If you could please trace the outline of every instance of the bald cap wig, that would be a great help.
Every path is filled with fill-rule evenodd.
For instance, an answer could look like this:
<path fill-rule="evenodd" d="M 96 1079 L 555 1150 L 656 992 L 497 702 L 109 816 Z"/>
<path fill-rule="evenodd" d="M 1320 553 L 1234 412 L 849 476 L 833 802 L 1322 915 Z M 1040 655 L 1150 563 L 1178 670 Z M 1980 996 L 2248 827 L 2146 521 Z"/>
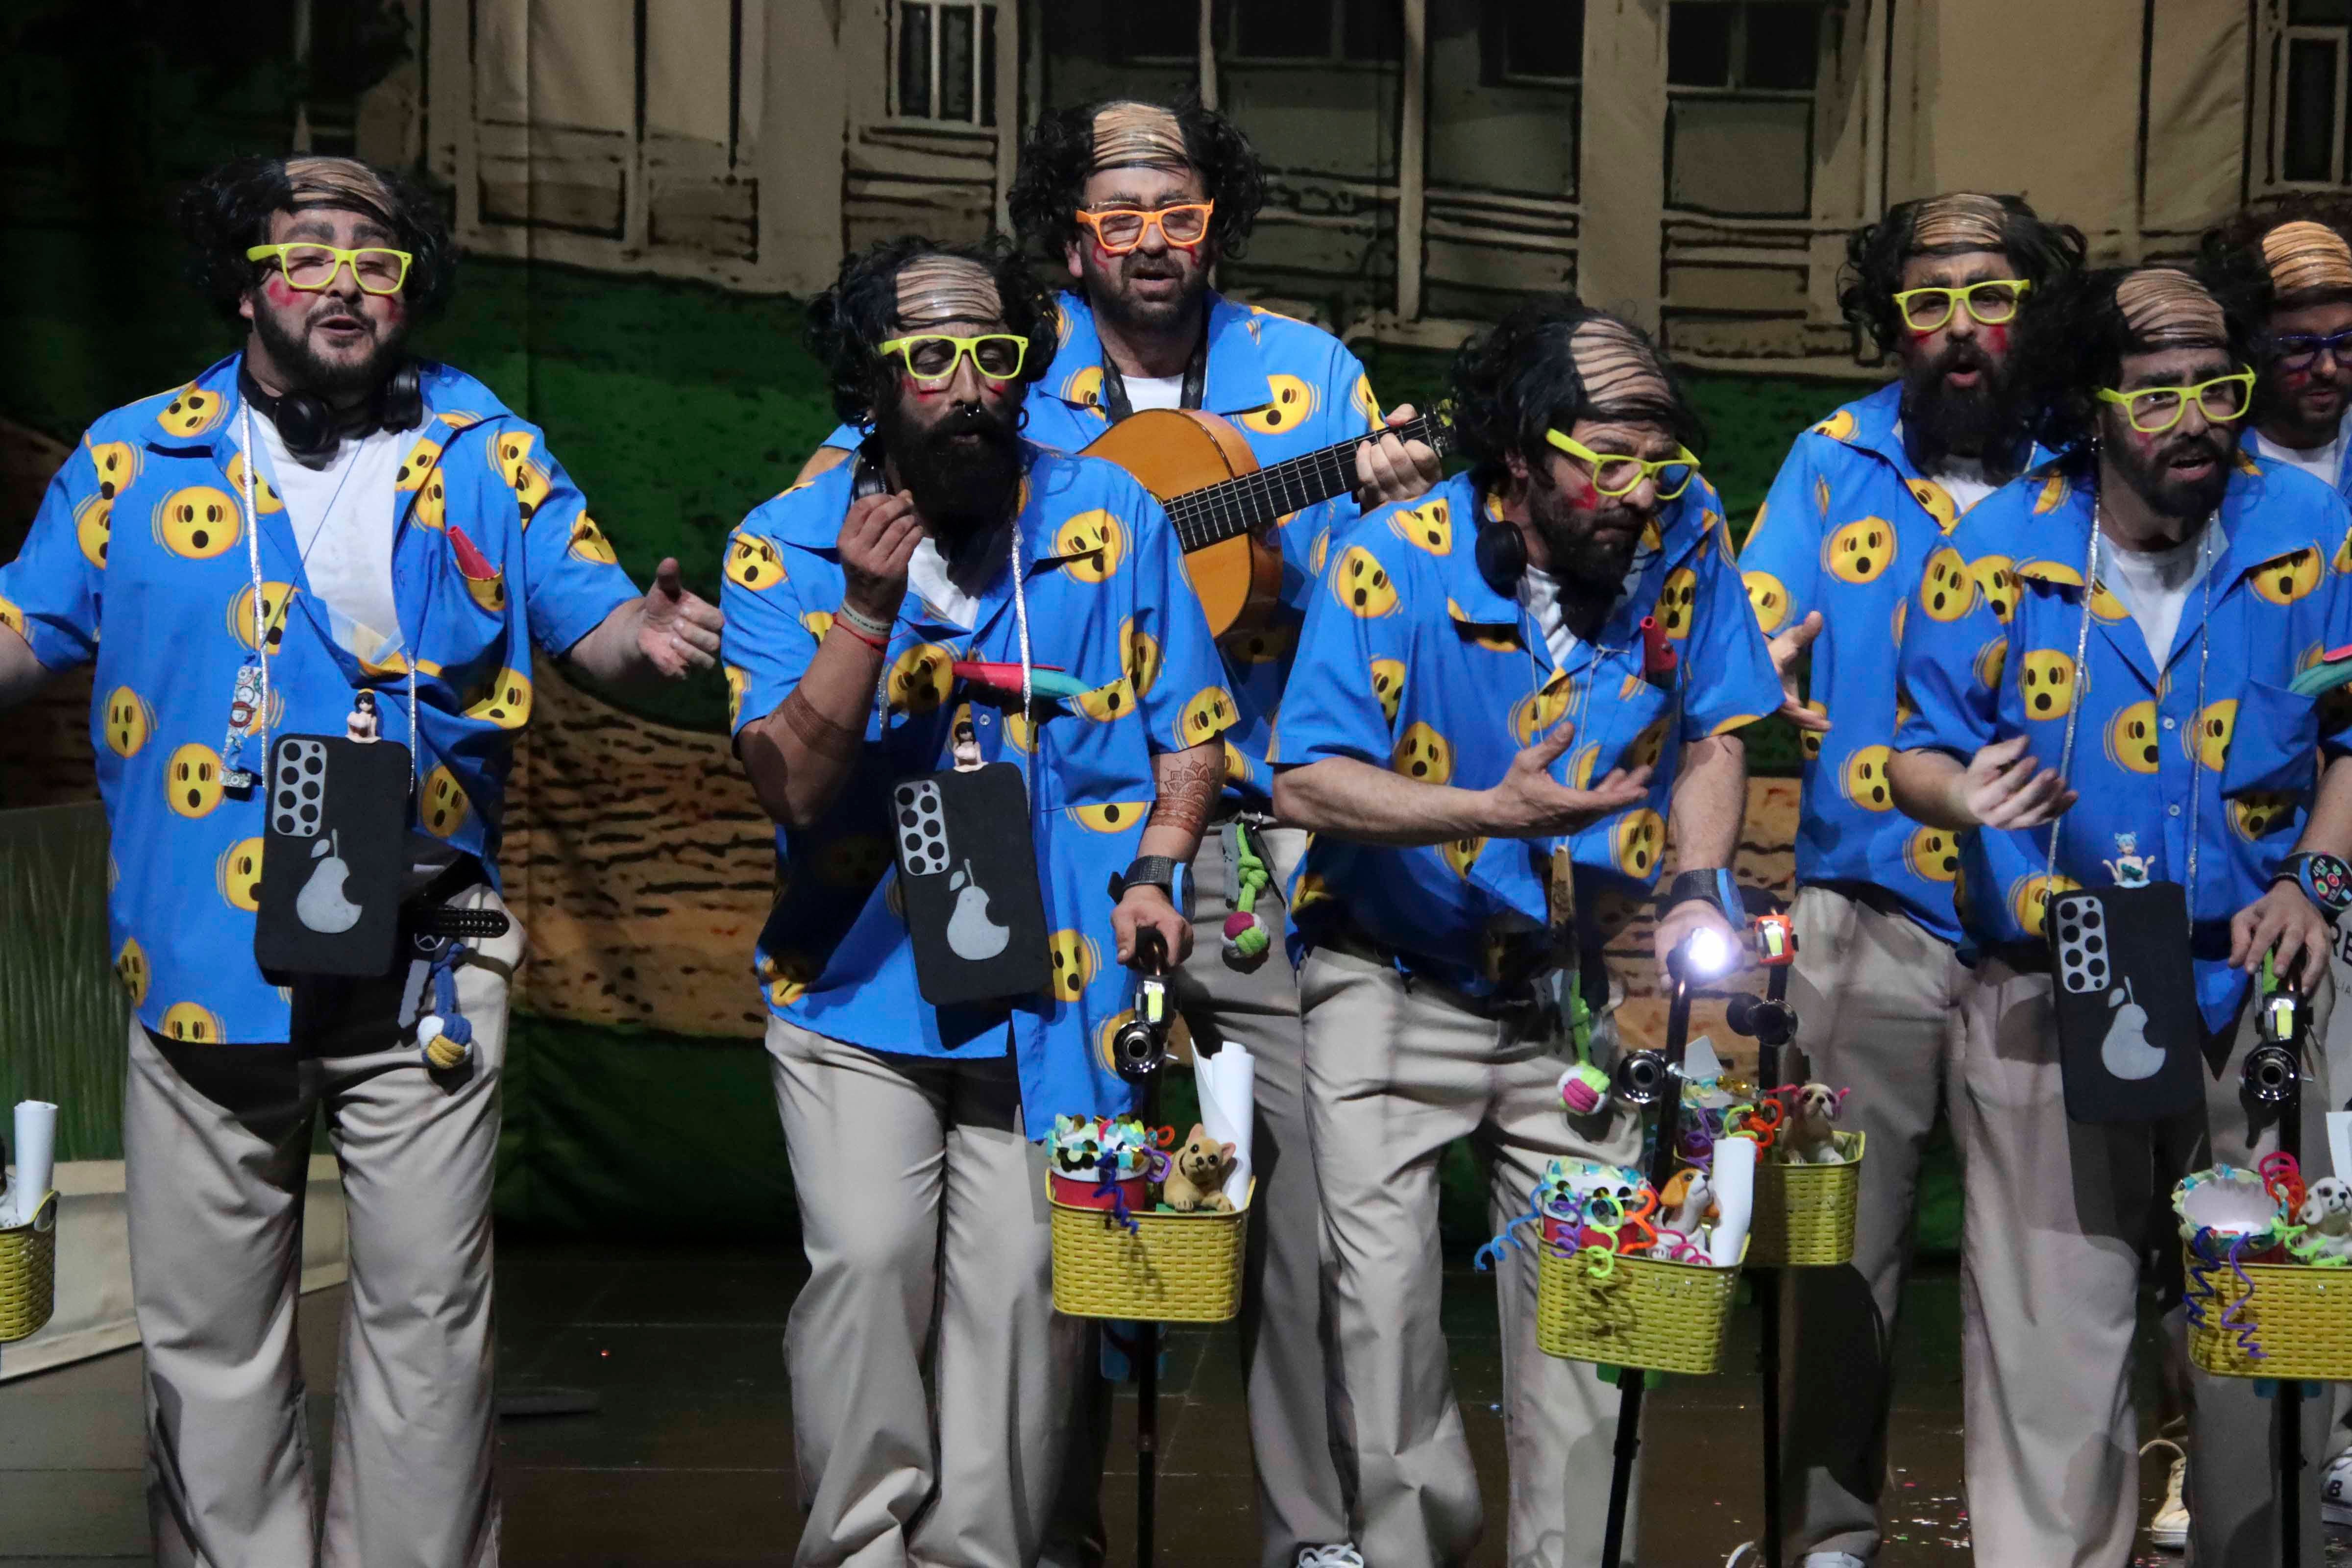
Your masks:
<path fill-rule="evenodd" d="M 390 232 L 389 247 L 409 251 L 414 258 L 402 293 L 412 323 L 431 319 L 445 306 L 455 286 L 456 252 L 440 204 L 433 194 L 404 174 L 349 158 L 303 155 L 289 157 L 248 157 L 220 166 L 190 187 L 179 200 L 175 215 L 190 251 L 190 276 L 226 321 L 241 325 L 240 304 L 271 265 L 247 260 L 245 251 L 269 241 L 271 220 L 278 212 L 342 208 L 366 215 Z"/>
<path fill-rule="evenodd" d="M 2336 301 L 2352 301 L 2352 200 L 2335 193 L 2299 192 L 2265 199 L 2234 214 L 2202 237 L 2196 269 L 2218 296 L 2236 299 L 2252 315 Z"/>
<path fill-rule="evenodd" d="M 1946 194 L 1896 205 L 1879 222 L 1862 227 L 1849 237 L 1840 300 L 1844 316 L 1884 353 L 1893 351 L 1907 333 L 1892 296 L 1901 288 L 1904 264 L 1915 256 L 1950 256 L 1982 250 L 2004 253 L 2015 276 L 2028 280 L 2038 294 L 2081 269 L 2086 247 L 2082 234 L 2070 226 L 2045 222 L 2019 196 L 1963 192 Z"/>
<path fill-rule="evenodd" d="M 2016 355 L 2018 405 L 2031 434 L 2079 466 L 2086 465 L 2100 408 L 2097 389 L 2116 386 L 2125 357 L 2182 348 L 2214 348 L 2235 367 L 2249 363 L 2252 333 L 2240 300 L 2217 292 L 2195 274 L 2176 267 L 2102 269 L 2083 275 L 2041 297 L 2029 296 L 2020 318 Z"/>
<path fill-rule="evenodd" d="M 898 362 L 882 357 L 879 344 L 908 333 L 937 329 L 949 321 L 1001 321 L 1003 331 L 1027 338 L 1029 346 L 1020 380 L 1032 384 L 1046 374 L 1057 344 L 1058 317 L 1051 297 L 1031 273 L 1009 241 L 996 238 L 972 245 L 942 245 L 910 235 L 875 245 L 845 258 L 835 284 L 811 302 L 806 314 L 805 342 L 812 354 L 825 367 L 835 413 L 844 423 L 870 428 L 877 411 L 895 394 Z"/>
<path fill-rule="evenodd" d="M 1245 137 L 1230 121 L 1189 97 L 1168 106 L 1124 100 L 1092 102 L 1043 114 L 1024 144 L 1007 202 L 1015 232 L 1023 243 L 1056 262 L 1082 233 L 1075 217 L 1088 178 L 1097 171 L 1129 167 L 1196 169 L 1208 197 L 1215 205 L 1207 239 L 1216 257 L 1240 257 L 1266 194 L 1262 163 Z"/>

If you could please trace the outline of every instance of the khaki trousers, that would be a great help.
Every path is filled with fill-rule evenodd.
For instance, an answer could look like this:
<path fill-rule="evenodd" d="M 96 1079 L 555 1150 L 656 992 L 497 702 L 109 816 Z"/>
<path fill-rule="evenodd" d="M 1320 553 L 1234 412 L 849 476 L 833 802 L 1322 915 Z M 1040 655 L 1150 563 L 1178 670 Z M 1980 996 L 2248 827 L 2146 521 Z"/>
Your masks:
<path fill-rule="evenodd" d="M 2074 1124 L 2065 1115 L 2047 975 L 2021 975 L 1995 960 L 1979 970 L 1963 999 L 1964 1041 L 1952 1121 L 1963 1157 L 1966 1205 L 1962 1280 L 1966 1479 L 1976 1562 L 1992 1568 L 2021 1564 L 2109 1568 L 2130 1561 L 2137 1528 L 2138 1460 L 2131 1373 L 2138 1296 L 2150 1256 L 2175 1356 L 2183 1354 L 2179 1242 L 2169 1194 L 2180 1174 L 2220 1162 L 2251 1169 L 2278 1143 L 2274 1116 L 2256 1114 L 2241 1089 L 2242 1063 L 2255 1041 L 2256 1007 L 2242 1010 L 2223 1071 L 2209 1078 L 2203 1111 L 2156 1124 Z M 2273 1500 L 2274 1408 L 2248 1380 L 2212 1378 L 2189 1372 L 2189 1563 L 2196 1568 L 2274 1568 L 2281 1559 Z M 2317 1497 L 2330 1400 L 2304 1399 L 2303 1568 L 2316 1568 L 2324 1554 Z M 2312 1179 L 2326 1173 L 2325 1062 L 2315 1049 L 2305 1060 L 2304 1169 Z M 2333 984 L 2315 994 L 2313 1038 L 2324 1040 Z"/>
<path fill-rule="evenodd" d="M 525 942 L 519 924 L 459 963 L 457 990 L 475 1035 L 473 1061 L 449 1073 L 428 1070 L 400 1013 L 405 977 L 352 986 L 331 1017 L 287 1046 L 189 1045 L 156 1037 L 132 1020 L 125 1100 L 126 1199 L 136 1314 L 145 1351 L 149 1500 L 157 1561 L 173 1568 L 446 1568 L 498 1562 L 500 1515 L 491 1484 L 494 1439 L 491 1202 L 508 991 Z M 313 1521 L 313 1471 L 295 1335 L 303 1202 L 315 1116 L 322 1111 L 341 1171 L 350 1234 L 349 1282 L 322 1534 Z M 479 887 L 450 901 L 472 908 L 497 904 L 496 895 Z M 325 985 L 298 993 L 298 1018 Z"/>
<path fill-rule="evenodd" d="M 1893 1391 L 1891 1354 L 1900 1301 L 1912 1257 L 1920 1160 L 1960 1056 L 1959 997 L 1969 980 L 1953 950 L 1908 919 L 1823 886 L 1801 888 L 1793 910 L 1800 946 L 1788 989 L 1811 1079 L 1850 1089 L 1843 1125 L 1868 1137 L 1851 1264 L 1785 1270 L 1789 1347 L 1784 1384 L 1783 1494 L 1790 1501 L 1789 1560 L 1814 1551 L 1872 1558 L 1880 1545 L 1879 1501 L 1887 1468 L 1887 1431 Z"/>
<path fill-rule="evenodd" d="M 1081 1325 L 1053 1313 L 1044 1149 L 1026 1141 L 1014 1066 L 1008 1055 L 961 1062 L 882 1055 L 771 1018 L 766 1038 L 812 1275 L 790 1311 L 785 1346 L 804 1522 L 795 1563 L 876 1568 L 1024 1568 L 1038 1561 L 1059 1479 Z"/>
<path fill-rule="evenodd" d="M 1496 1228 L 1524 1210 L 1549 1159 L 1566 1155 L 1630 1163 L 1640 1153 L 1639 1121 L 1617 1107 L 1571 1121 L 1559 1099 L 1556 1081 L 1571 1061 L 1566 1044 L 1524 1037 L 1511 1026 L 1479 1016 L 1463 996 L 1360 956 L 1327 948 L 1311 952 L 1300 971 L 1310 1126 L 1336 1268 L 1339 1432 L 1355 1469 L 1363 1556 L 1380 1568 L 1462 1563 L 1483 1530 L 1482 1505 L 1460 1411 L 1451 1388 L 1443 1321 L 1437 1169 L 1445 1144 L 1469 1135 L 1492 1160 L 1490 1214 Z M 1600 1559 L 1619 1394 L 1586 1364 L 1547 1357 L 1535 1347 L 1537 1271 L 1532 1244 L 1509 1250 L 1498 1271 L 1506 1439 L 1510 1472 L 1507 1560 L 1517 1568 L 1591 1568 Z M 1605 1064 L 1613 1055 L 1604 1025 L 1595 1054 Z"/>

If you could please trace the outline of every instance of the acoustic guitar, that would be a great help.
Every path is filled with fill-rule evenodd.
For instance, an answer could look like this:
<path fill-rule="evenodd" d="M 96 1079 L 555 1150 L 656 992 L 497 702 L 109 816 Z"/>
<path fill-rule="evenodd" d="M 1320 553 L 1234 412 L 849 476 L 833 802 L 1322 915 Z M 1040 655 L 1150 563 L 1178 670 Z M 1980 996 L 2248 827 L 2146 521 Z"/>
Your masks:
<path fill-rule="evenodd" d="M 1149 408 L 1117 423 L 1085 448 L 1084 455 L 1106 458 L 1129 472 L 1161 502 L 1181 541 L 1189 577 L 1214 636 L 1262 627 L 1279 601 L 1283 555 L 1271 536 L 1276 520 L 1356 488 L 1355 451 L 1368 434 L 1261 468 L 1242 430 L 1217 416 L 1193 410 Z M 1384 432 L 1445 451 L 1450 426 L 1441 409 Z"/>

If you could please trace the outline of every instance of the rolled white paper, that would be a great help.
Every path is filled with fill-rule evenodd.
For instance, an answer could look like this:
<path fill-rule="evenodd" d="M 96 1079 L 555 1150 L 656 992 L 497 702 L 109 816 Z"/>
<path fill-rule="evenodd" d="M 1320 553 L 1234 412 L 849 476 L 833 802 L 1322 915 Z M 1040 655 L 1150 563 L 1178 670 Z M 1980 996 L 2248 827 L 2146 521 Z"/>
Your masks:
<path fill-rule="evenodd" d="M 2333 1173 L 2352 1181 L 2352 1112 L 2337 1110 L 2326 1112 L 2326 1121 Z"/>
<path fill-rule="evenodd" d="M 1255 1059 L 1246 1049 L 1230 1040 L 1213 1055 L 1195 1057 L 1195 1079 L 1201 1104 L 1202 1124 L 1210 1138 L 1234 1145 L 1236 1162 L 1222 1190 L 1237 1210 L 1245 1205 L 1250 1190 L 1254 1116 Z"/>
<path fill-rule="evenodd" d="M 14 1119 L 14 1139 L 17 1173 L 7 1223 L 19 1226 L 31 1221 L 50 1187 L 58 1105 L 27 1100 L 16 1104 Z"/>
<path fill-rule="evenodd" d="M 1709 1260 L 1716 1267 L 1735 1267 L 1739 1260 L 1751 1221 L 1757 1145 L 1753 1139 L 1728 1136 L 1715 1142 L 1711 1174 L 1719 1217 L 1709 1239 Z"/>

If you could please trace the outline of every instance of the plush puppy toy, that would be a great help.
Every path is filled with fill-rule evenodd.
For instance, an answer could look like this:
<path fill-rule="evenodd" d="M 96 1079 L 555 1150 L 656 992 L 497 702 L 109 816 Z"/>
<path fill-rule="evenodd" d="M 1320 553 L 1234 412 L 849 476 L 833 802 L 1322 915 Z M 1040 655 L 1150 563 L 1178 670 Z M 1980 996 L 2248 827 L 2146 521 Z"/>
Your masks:
<path fill-rule="evenodd" d="M 1204 1209 L 1219 1213 L 1232 1212 L 1234 1205 L 1222 1190 L 1223 1183 L 1233 1168 L 1236 1156 L 1235 1145 L 1213 1140 L 1202 1124 L 1196 1123 L 1175 1156 L 1163 1184 L 1161 1201 L 1172 1210 L 1188 1213 Z"/>
<path fill-rule="evenodd" d="M 1787 1163 L 1825 1164 L 1843 1163 L 1844 1156 L 1836 1144 L 1833 1124 L 1841 1116 L 1843 1092 L 1819 1082 L 1810 1082 L 1795 1092 L 1793 1115 L 1782 1142 Z"/>

